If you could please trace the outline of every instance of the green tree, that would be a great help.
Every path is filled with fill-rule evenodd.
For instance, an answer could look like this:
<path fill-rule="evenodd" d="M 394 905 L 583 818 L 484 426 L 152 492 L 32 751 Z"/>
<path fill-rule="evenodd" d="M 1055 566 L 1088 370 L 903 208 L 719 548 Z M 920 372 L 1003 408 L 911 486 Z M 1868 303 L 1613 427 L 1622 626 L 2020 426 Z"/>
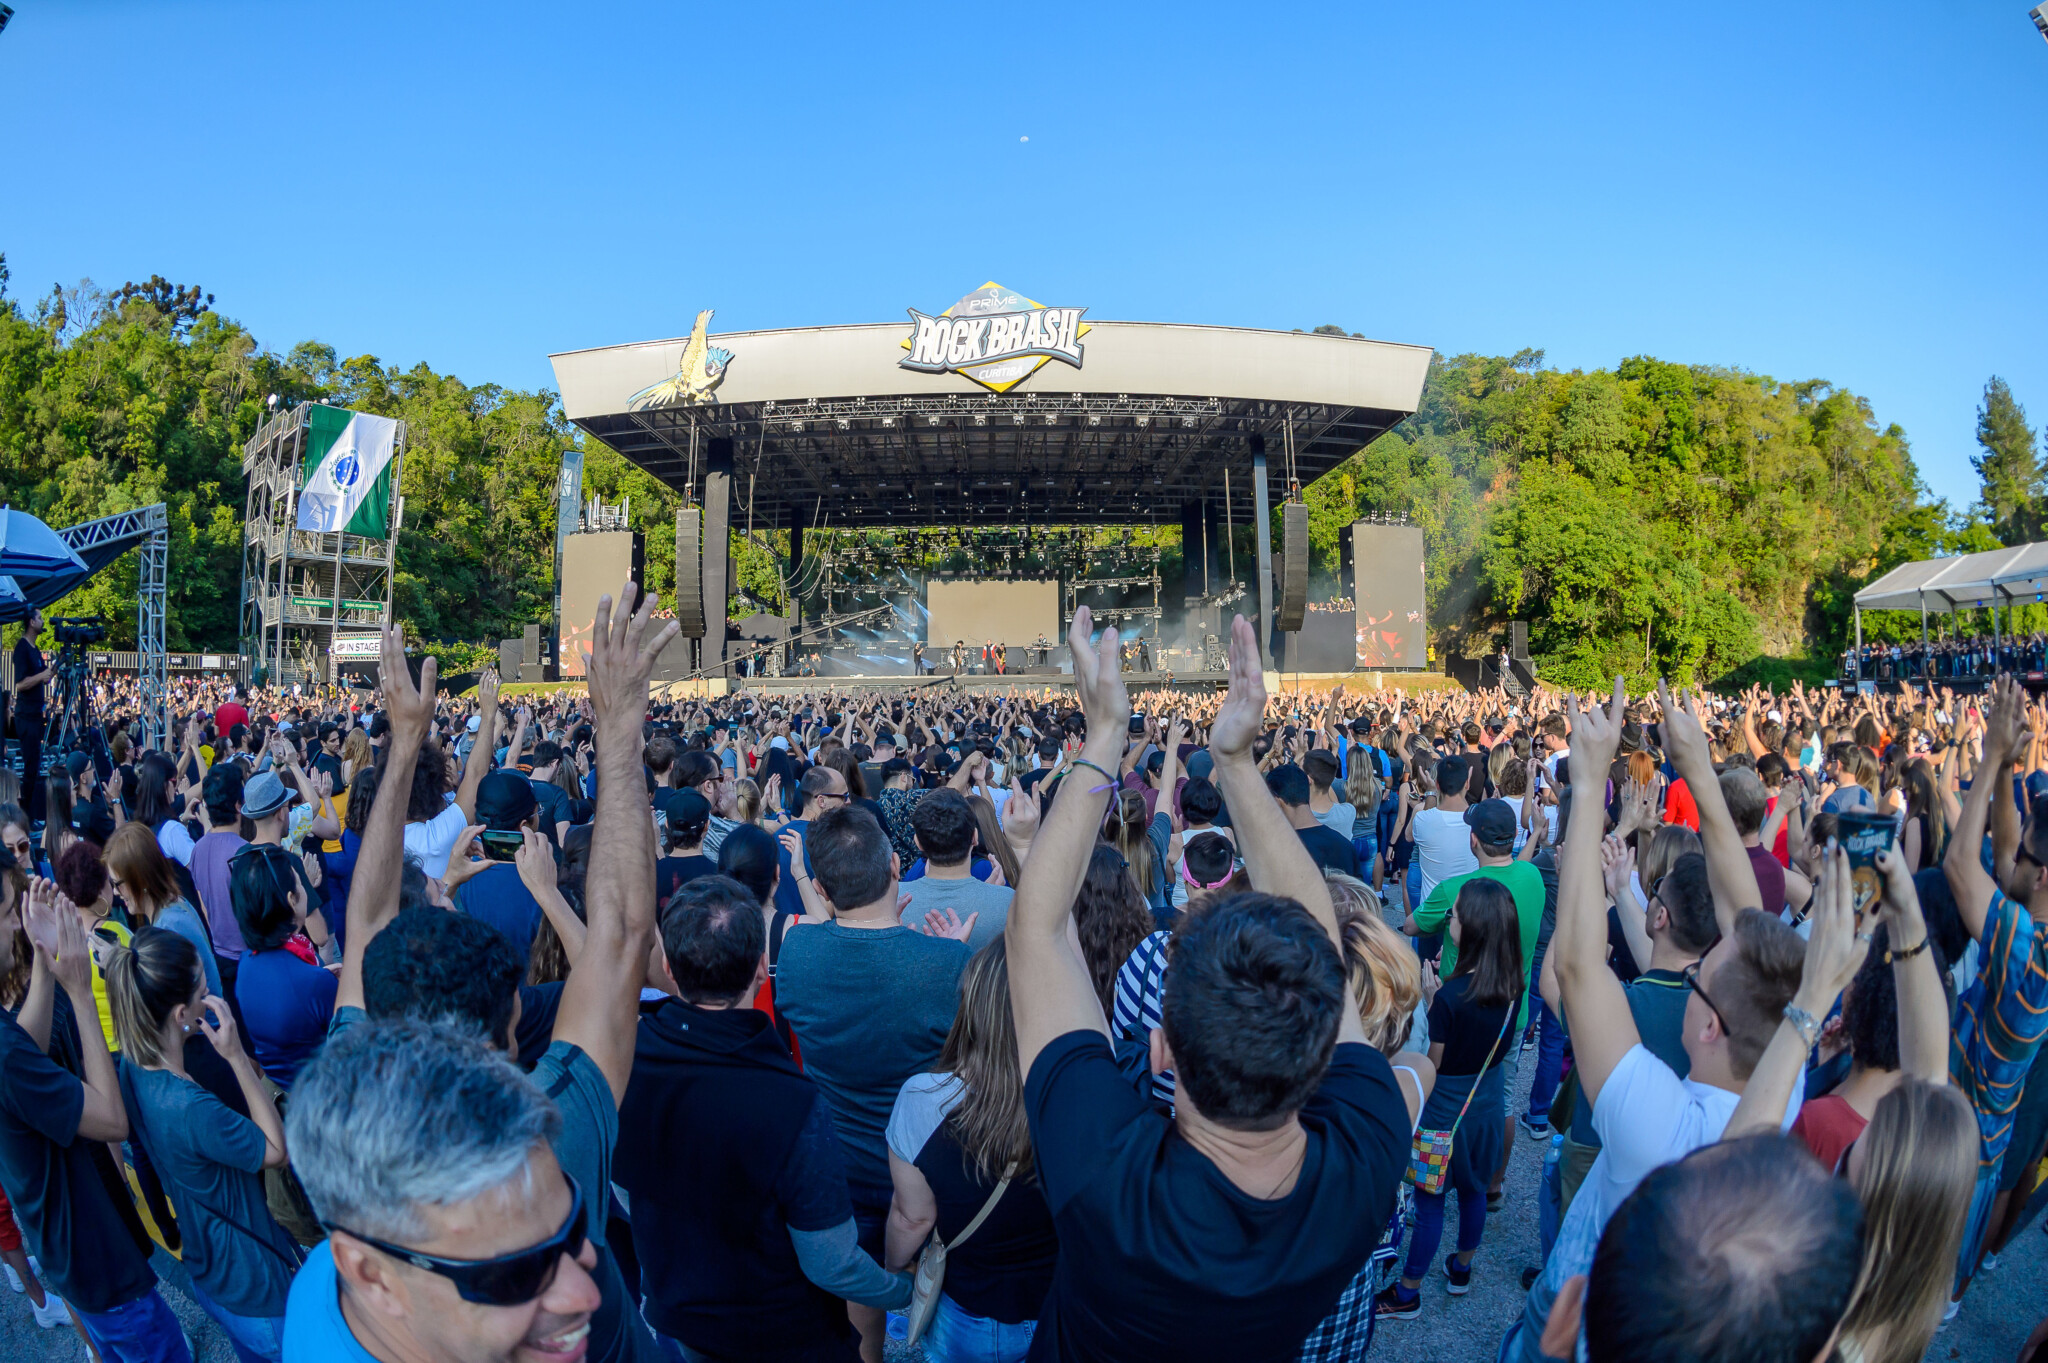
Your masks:
<path fill-rule="evenodd" d="M 2043 522 L 2044 474 L 2033 429 L 2027 424 L 2025 413 L 2002 378 L 1993 375 L 1987 383 L 1978 413 L 1977 441 L 1985 453 L 1971 458 L 1981 482 L 1980 506 L 1985 519 L 2004 544 L 2013 545 L 2040 538 Z"/>

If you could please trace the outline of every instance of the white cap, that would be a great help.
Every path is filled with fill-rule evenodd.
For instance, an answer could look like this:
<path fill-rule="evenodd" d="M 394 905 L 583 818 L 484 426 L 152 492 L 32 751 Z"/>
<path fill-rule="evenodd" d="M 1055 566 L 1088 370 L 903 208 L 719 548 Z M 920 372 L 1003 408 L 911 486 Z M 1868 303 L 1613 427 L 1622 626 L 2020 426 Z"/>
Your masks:
<path fill-rule="evenodd" d="M 480 729 L 480 716 L 472 715 L 467 722 L 466 728 L 468 733 L 477 733 Z"/>
<path fill-rule="evenodd" d="M 1783 717 L 1780 711 L 1776 709 L 1772 709 L 1767 712 L 1767 719 L 1774 722 L 1783 722 Z"/>

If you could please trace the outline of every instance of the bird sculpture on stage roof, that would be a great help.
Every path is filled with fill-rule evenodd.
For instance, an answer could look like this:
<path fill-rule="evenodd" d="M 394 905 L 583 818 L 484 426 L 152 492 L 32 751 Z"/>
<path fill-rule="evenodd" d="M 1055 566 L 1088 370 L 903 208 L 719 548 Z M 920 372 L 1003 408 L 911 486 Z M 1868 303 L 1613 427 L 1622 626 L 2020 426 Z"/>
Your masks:
<path fill-rule="evenodd" d="M 674 376 L 651 385 L 634 394 L 629 401 L 629 410 L 636 411 L 649 408 L 716 403 L 714 391 L 723 383 L 733 352 L 707 344 L 707 327 L 714 313 L 710 308 L 699 312 Z"/>

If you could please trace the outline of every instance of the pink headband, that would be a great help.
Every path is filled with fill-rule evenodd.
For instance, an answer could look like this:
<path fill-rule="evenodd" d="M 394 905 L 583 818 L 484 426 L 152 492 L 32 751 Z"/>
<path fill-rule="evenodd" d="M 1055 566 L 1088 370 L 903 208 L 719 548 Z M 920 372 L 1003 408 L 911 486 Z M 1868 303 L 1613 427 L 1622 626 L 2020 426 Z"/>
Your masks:
<path fill-rule="evenodd" d="M 1216 882 L 1206 884 L 1197 879 L 1191 872 L 1184 857 L 1181 869 L 1182 878 L 1192 887 L 1202 890 L 1217 888 L 1227 883 L 1235 873 L 1235 861 Z"/>

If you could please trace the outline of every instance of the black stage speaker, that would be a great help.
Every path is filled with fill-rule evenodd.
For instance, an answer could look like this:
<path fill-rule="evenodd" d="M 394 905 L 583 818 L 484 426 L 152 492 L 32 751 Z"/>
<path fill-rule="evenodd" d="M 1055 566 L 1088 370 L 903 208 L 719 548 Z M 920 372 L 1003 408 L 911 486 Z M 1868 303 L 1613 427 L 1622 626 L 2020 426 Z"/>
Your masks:
<path fill-rule="evenodd" d="M 1510 654 L 1513 659 L 1528 660 L 1528 623 L 1522 620 L 1510 621 Z"/>
<path fill-rule="evenodd" d="M 1296 633 L 1302 628 L 1307 604 L 1309 539 L 1309 510 L 1304 503 L 1289 502 L 1282 505 L 1282 538 L 1277 613 L 1278 628 L 1284 633 Z"/>
<path fill-rule="evenodd" d="M 687 508 L 677 511 L 676 529 L 675 616 L 679 623 L 681 637 L 697 639 L 704 638 L 706 631 L 702 576 L 702 509 Z"/>

